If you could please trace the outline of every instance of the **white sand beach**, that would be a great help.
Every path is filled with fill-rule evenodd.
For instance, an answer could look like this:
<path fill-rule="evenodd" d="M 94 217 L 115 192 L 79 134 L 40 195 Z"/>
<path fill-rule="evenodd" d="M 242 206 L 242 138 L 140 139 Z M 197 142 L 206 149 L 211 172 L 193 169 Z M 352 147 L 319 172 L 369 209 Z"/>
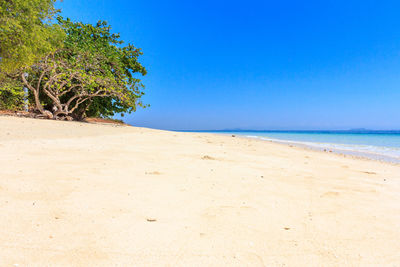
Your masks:
<path fill-rule="evenodd" d="M 172 132 L 133 127 L 4 117 L 0 117 L 0 266 L 400 266 L 400 166 L 368 160 L 363 160 L 262 141 L 214 134 Z"/>

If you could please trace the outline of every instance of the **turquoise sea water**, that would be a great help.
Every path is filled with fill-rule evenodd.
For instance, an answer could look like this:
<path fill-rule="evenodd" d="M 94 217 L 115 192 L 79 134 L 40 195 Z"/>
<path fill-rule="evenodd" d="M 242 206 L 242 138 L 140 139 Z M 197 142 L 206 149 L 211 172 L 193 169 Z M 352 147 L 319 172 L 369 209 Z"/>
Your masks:
<path fill-rule="evenodd" d="M 331 151 L 333 152 L 358 156 L 398 163 L 400 163 L 400 132 L 346 132 L 342 131 L 334 132 L 335 131 L 326 132 L 314 131 L 316 132 L 289 131 L 285 132 L 277 131 L 242 131 L 238 132 L 234 131 L 219 131 L 216 133 L 227 134 L 234 134 L 240 136 L 255 138 L 289 144 L 308 147 L 314 149 Z"/>

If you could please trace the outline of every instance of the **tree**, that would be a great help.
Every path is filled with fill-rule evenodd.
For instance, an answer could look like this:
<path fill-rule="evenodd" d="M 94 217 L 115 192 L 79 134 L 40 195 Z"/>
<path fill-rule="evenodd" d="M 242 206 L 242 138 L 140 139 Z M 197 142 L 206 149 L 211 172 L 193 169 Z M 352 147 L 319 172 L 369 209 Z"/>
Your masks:
<path fill-rule="evenodd" d="M 51 24 L 50 21 L 58 11 L 54 7 L 55 0 L 0 0 L 0 70 L 3 76 L 5 72 L 13 72 L 21 67 L 28 66 L 32 64 L 59 45 L 63 37 L 58 25 Z"/>
<path fill-rule="evenodd" d="M 146 75 L 146 70 L 138 61 L 138 57 L 142 54 L 141 50 L 130 44 L 124 47 L 119 35 L 111 33 L 111 28 L 106 22 L 100 21 L 96 25 L 77 23 L 58 17 L 59 24 L 65 32 L 66 37 L 62 48 L 54 52 L 50 53 L 20 75 L 25 86 L 30 89 L 34 97 L 37 110 L 43 115 L 52 118 L 72 118 L 81 119 L 85 112 L 91 107 L 91 112 L 106 116 L 111 115 L 115 112 L 133 112 L 137 106 L 146 107 L 140 100 L 144 86 L 136 76 L 137 74 Z M 46 104 L 51 106 L 51 110 L 45 108 Z"/>

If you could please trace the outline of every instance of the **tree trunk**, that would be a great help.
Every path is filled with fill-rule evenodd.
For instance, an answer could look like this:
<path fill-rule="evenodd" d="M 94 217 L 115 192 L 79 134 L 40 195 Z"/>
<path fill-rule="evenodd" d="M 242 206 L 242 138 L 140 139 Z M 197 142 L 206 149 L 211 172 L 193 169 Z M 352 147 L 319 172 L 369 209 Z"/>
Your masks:
<path fill-rule="evenodd" d="M 45 111 L 43 107 L 40 102 L 39 95 L 39 90 L 34 88 L 30 85 L 26 79 L 25 74 L 24 72 L 22 75 L 21 73 L 21 77 L 24 84 L 29 90 L 31 90 L 34 96 L 35 104 L 38 111 L 43 115 L 47 117 L 48 117 L 48 113 L 46 112 Z"/>

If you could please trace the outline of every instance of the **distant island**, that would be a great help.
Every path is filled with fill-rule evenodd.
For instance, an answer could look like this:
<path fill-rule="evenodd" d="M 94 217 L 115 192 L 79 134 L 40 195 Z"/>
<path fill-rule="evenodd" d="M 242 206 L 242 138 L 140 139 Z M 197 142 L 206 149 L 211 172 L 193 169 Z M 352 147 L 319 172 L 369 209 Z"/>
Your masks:
<path fill-rule="evenodd" d="M 362 128 L 353 128 L 355 129 L 341 130 L 262 130 L 240 129 L 232 129 L 210 130 L 180 130 L 178 131 L 191 132 L 244 132 L 242 133 L 251 132 L 261 132 L 265 133 L 269 132 L 280 133 L 336 133 L 334 134 L 340 133 L 347 134 L 351 133 L 355 134 L 359 133 L 366 134 L 400 134 L 400 130 L 377 130 Z"/>

